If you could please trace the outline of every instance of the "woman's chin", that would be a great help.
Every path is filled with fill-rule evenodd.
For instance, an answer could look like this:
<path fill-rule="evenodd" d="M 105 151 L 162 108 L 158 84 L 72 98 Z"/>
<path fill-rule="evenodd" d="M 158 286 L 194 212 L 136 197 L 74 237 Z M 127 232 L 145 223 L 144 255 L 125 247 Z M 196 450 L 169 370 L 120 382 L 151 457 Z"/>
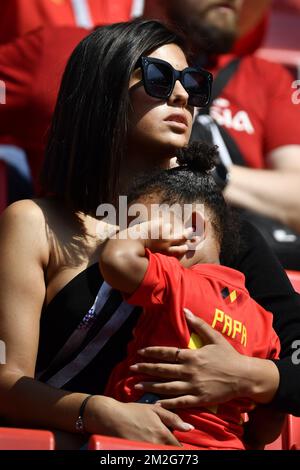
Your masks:
<path fill-rule="evenodd" d="M 169 138 L 164 141 L 164 145 L 170 149 L 173 149 L 173 151 L 177 151 L 176 150 L 187 146 L 189 141 L 189 140 L 186 136 L 180 135 L 175 135 L 177 134 L 173 135 Z"/>
<path fill-rule="evenodd" d="M 189 137 L 181 135 L 174 134 L 166 136 L 166 135 L 161 138 L 155 138 L 157 139 L 149 138 L 143 140 L 139 146 L 140 151 L 141 155 L 147 156 L 146 154 L 150 156 L 151 161 L 156 160 L 161 160 L 161 158 L 170 157 L 174 156 L 177 150 L 187 146 L 189 142 Z"/>

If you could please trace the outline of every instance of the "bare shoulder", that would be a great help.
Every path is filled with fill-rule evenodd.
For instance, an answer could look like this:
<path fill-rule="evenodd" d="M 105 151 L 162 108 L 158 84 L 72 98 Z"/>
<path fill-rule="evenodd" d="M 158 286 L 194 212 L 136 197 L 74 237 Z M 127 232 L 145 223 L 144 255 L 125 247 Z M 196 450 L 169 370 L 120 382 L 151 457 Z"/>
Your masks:
<path fill-rule="evenodd" d="M 8 246 L 15 246 L 16 249 L 25 249 L 32 253 L 34 252 L 43 258 L 45 262 L 49 254 L 46 225 L 45 209 L 45 203 L 41 200 L 23 200 L 14 203 L 7 207 L 0 217 L 0 236 L 1 244 L 6 250 Z"/>
<path fill-rule="evenodd" d="M 5 210 L 0 218 L 0 257 L 9 251 L 11 255 L 10 260 L 23 260 L 24 264 L 35 261 L 43 268 L 47 280 L 47 284 L 58 276 L 61 271 L 72 270 L 78 270 L 92 261 L 96 257 L 97 247 L 97 239 L 88 225 L 86 218 L 77 214 L 65 207 L 56 200 L 46 199 L 24 200 L 14 203 Z"/>
<path fill-rule="evenodd" d="M 1 215 L 2 216 L 6 214 L 18 213 L 22 211 L 33 214 L 34 213 L 38 214 L 37 213 L 41 210 L 39 208 L 39 204 L 42 199 L 41 200 L 27 199 L 23 199 L 25 200 L 20 200 L 9 205 L 4 211 Z"/>
<path fill-rule="evenodd" d="M 22 200 L 14 203 L 7 207 L 1 215 L 0 220 L 0 229 L 5 231 L 8 230 L 18 231 L 22 236 L 27 233 L 36 232 L 37 229 L 40 234 L 45 226 L 45 214 L 42 206 L 39 201 L 29 200 Z"/>

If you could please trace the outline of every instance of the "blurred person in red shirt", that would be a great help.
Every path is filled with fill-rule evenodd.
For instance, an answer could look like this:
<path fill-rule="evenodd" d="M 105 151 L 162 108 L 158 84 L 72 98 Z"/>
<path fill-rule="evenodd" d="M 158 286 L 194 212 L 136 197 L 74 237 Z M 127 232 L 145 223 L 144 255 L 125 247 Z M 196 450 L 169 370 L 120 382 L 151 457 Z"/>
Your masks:
<path fill-rule="evenodd" d="M 226 174 L 223 180 L 225 198 L 231 204 L 275 219 L 300 231 L 300 108 L 292 102 L 294 78 L 281 66 L 248 54 L 241 57 L 237 70 L 219 95 L 212 104 L 207 122 L 208 131 L 212 133 L 212 126 L 216 123 L 233 139 L 243 158 L 243 165 L 234 160 L 227 148 L 221 145 L 220 152 Z M 156 0 L 146 1 L 144 15 L 148 18 L 156 17 L 171 20 L 187 32 L 190 44 L 204 67 L 209 68 L 215 76 L 235 58 L 231 52 L 238 37 L 238 22 L 243 6 L 253 10 L 254 1 L 228 0 L 221 3 L 217 0 L 194 0 L 163 2 Z M 261 15 L 266 13 L 269 1 L 262 1 Z M 196 126 L 198 119 L 203 122 L 203 117 L 198 116 L 195 121 Z"/>
<path fill-rule="evenodd" d="M 98 24 L 109 24 L 115 22 L 129 20 L 131 15 L 132 0 L 29 0 L 1 0 L 1 7 L 0 32 L 0 43 L 8 42 L 30 31 L 42 26 L 76 26 L 80 27 L 91 28 Z"/>

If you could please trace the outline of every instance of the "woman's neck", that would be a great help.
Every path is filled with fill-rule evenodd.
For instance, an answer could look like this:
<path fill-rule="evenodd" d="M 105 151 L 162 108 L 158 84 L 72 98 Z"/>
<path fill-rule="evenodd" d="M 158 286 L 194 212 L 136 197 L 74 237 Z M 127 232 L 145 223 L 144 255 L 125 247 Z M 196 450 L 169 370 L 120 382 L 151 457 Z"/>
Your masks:
<path fill-rule="evenodd" d="M 150 152 L 145 149 L 141 151 L 134 151 L 134 150 L 126 152 L 126 156 L 124 161 L 122 162 L 120 172 L 120 187 L 121 191 L 120 194 L 126 195 L 130 186 L 132 182 L 137 176 L 141 174 L 150 172 L 157 168 L 167 169 L 171 167 L 174 156 L 172 155 L 166 155 L 166 153 L 162 153 L 159 155 L 155 151 Z"/>

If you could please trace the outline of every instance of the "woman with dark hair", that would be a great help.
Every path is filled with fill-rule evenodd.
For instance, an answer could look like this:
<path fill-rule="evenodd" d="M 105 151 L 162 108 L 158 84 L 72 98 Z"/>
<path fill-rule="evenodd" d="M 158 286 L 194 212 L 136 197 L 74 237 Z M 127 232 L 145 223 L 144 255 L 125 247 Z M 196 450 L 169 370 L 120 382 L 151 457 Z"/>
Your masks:
<path fill-rule="evenodd" d="M 2 216 L 0 228 L 0 339 L 6 343 L 7 358 L 0 371 L 0 387 L 1 393 L 0 416 L 6 422 L 14 425 L 43 427 L 65 431 L 107 434 L 133 439 L 172 444 L 178 443 L 170 430 L 190 430 L 190 425 L 160 406 L 132 403 L 124 404 L 102 395 L 113 367 L 126 355 L 126 347 L 141 310 L 123 303 L 121 295 L 104 283 L 97 265 L 102 244 L 97 235 L 96 207 L 104 203 L 115 203 L 118 195 L 126 195 L 133 176 L 157 167 L 168 168 L 176 149 L 186 146 L 190 136 L 194 106 L 205 106 L 208 101 L 211 76 L 205 71 L 189 68 L 181 38 L 156 21 L 135 21 L 131 23 L 121 23 L 99 29 L 83 40 L 72 54 L 63 78 L 50 136 L 42 184 L 49 197 L 34 201 L 21 201 L 9 207 Z M 198 351 L 181 351 L 181 364 L 174 367 L 175 348 L 158 348 L 144 354 L 164 363 L 164 374 L 172 379 L 167 388 L 152 384 L 147 386 L 169 396 L 164 406 L 191 406 L 189 399 L 194 396 L 199 404 L 224 402 L 235 397 L 247 397 L 258 403 L 269 403 L 276 393 L 279 383 L 278 369 L 273 362 L 239 355 L 218 332 L 191 319 L 190 326 L 211 345 Z M 268 310 L 288 311 L 289 327 L 287 331 L 280 317 L 275 323 L 286 357 L 299 328 L 293 292 L 262 240 L 248 225 L 243 231 L 245 246 L 230 265 L 247 273 L 251 265 L 256 267 L 257 277 L 250 276 L 248 286 L 251 295 Z M 265 279 L 263 273 L 264 262 L 278 274 L 283 293 L 261 298 L 258 282 L 272 283 L 272 277 Z M 161 367 L 150 363 L 141 365 L 142 371 L 159 378 Z"/>
<path fill-rule="evenodd" d="M 149 158 L 153 159 L 150 165 L 161 164 L 162 155 L 164 164 L 168 166 L 169 158 L 166 145 L 171 152 L 174 144 L 168 142 L 170 135 L 166 132 L 166 141 L 164 146 L 158 131 L 156 136 L 152 135 L 155 127 L 151 116 L 145 116 L 146 122 L 142 122 L 143 130 L 141 137 L 136 131 L 134 122 L 142 121 L 138 113 L 145 113 L 150 105 L 150 98 L 141 110 L 135 109 L 136 95 L 141 93 L 132 91 L 128 92 L 128 84 L 133 80 L 141 85 L 141 68 L 136 67 L 139 59 L 165 44 L 176 44 L 178 49 L 184 46 L 183 39 L 156 22 L 137 20 L 126 24 L 121 23 L 98 29 L 81 41 L 72 54 L 63 77 L 53 121 L 43 174 L 43 186 L 46 191 L 53 193 L 74 210 L 95 215 L 98 205 L 103 202 L 113 202 L 126 186 L 124 179 L 124 169 L 132 179 L 131 169 L 136 173 L 150 163 L 145 161 L 145 154 L 150 154 Z M 181 145 L 187 142 L 189 135 L 189 126 L 185 126 L 187 132 L 172 132 L 175 146 Z M 143 147 L 143 159 L 140 154 L 141 144 L 137 139 L 142 139 L 144 144 L 151 142 L 151 147 L 146 151 Z M 193 113 L 192 105 L 187 113 L 190 125 Z M 153 153 L 153 139 L 158 141 Z"/>
<path fill-rule="evenodd" d="M 2 397 L 0 415 L 9 424 L 43 427 L 65 431 L 110 434 L 135 439 L 172 444 L 178 443 L 170 430 L 189 430 L 191 426 L 172 413 L 156 405 L 123 404 L 101 395 L 113 367 L 126 354 L 126 346 L 140 311 L 132 308 L 123 311 L 121 295 L 110 291 L 104 283 L 98 268 L 100 241 L 97 235 L 96 209 L 99 204 L 115 201 L 118 194 L 125 194 L 134 174 L 156 166 L 168 166 L 175 149 L 187 145 L 190 136 L 194 104 L 206 104 L 209 96 L 210 73 L 189 68 L 183 48 L 183 40 L 160 23 L 153 21 L 135 21 L 131 23 L 120 23 L 98 29 L 81 42 L 71 56 L 63 78 L 51 130 L 42 181 L 48 197 L 35 201 L 21 201 L 9 207 L 1 219 L 1 338 L 7 345 L 6 365 L 1 369 L 0 384 Z M 152 73 L 161 75 L 156 88 L 150 92 L 165 98 L 160 100 L 146 93 L 143 85 L 147 79 L 150 89 Z M 101 282 L 104 288 L 103 296 L 93 304 Z M 94 395 L 85 408 L 83 423 L 80 416 L 90 394 Z M 183 72 L 173 81 L 173 67 Z"/>

